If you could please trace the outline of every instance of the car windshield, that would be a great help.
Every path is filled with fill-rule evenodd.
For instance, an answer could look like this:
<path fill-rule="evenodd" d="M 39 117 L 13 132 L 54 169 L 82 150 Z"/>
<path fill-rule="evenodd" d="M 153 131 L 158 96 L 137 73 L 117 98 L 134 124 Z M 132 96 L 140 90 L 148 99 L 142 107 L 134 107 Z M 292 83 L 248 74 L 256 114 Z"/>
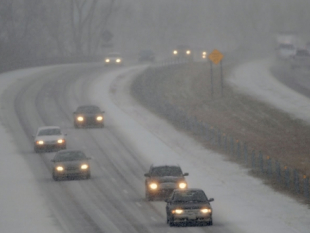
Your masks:
<path fill-rule="evenodd" d="M 282 44 L 278 47 L 281 49 L 283 49 L 294 50 L 294 46 L 291 44 Z"/>
<path fill-rule="evenodd" d="M 54 160 L 58 162 L 68 161 L 72 161 L 85 160 L 86 158 L 85 154 L 81 151 L 66 151 L 64 152 L 63 152 L 56 154 Z"/>
<path fill-rule="evenodd" d="M 61 130 L 56 128 L 57 129 L 44 129 L 39 131 L 38 136 L 42 136 L 53 135 L 61 135 Z"/>
<path fill-rule="evenodd" d="M 179 192 L 175 193 L 174 198 L 173 196 L 173 201 L 176 202 L 207 202 L 208 200 L 204 192 L 202 191 L 198 191 L 194 190 L 196 191 L 191 191 Z"/>
<path fill-rule="evenodd" d="M 120 54 L 116 53 L 111 53 L 110 55 L 109 53 L 107 57 L 114 57 L 112 58 L 120 57 Z"/>
<path fill-rule="evenodd" d="M 94 106 L 82 106 L 78 108 L 76 112 L 79 113 L 99 113 L 101 112 L 99 108 L 100 107 Z"/>
<path fill-rule="evenodd" d="M 159 177 L 164 176 L 182 176 L 182 169 L 181 171 L 180 167 L 174 166 L 165 166 L 161 167 L 154 167 L 151 172 L 151 176 L 155 176 Z"/>
<path fill-rule="evenodd" d="M 310 56 L 309 52 L 306 50 L 298 50 L 296 54 L 296 55 L 301 56 Z"/>

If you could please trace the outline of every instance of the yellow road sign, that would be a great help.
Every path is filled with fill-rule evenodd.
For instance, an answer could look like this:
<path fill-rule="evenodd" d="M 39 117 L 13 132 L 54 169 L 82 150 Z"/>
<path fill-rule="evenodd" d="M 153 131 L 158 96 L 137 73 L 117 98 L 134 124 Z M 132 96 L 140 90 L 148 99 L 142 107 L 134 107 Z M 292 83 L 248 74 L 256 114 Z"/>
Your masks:
<path fill-rule="evenodd" d="M 210 53 L 208 57 L 209 57 L 209 58 L 214 64 L 218 64 L 223 58 L 224 57 L 222 53 L 219 51 L 215 49 L 215 50 L 212 51 L 212 53 Z"/>

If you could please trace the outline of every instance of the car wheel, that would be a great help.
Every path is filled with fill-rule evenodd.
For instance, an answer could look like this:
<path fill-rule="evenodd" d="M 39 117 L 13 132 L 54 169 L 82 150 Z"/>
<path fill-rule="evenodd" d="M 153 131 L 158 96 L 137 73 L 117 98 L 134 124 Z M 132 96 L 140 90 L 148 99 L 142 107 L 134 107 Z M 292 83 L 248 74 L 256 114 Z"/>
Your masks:
<path fill-rule="evenodd" d="M 175 225 L 174 221 L 172 217 L 170 217 L 168 221 L 169 223 L 170 228 L 171 227 L 175 226 Z"/>

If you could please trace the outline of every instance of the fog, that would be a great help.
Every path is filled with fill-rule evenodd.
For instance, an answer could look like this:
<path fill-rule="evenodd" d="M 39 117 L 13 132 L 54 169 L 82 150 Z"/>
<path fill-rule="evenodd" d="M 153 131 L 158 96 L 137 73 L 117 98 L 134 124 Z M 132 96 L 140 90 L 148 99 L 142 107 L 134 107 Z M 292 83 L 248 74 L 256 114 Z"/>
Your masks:
<path fill-rule="evenodd" d="M 293 32 L 308 40 L 308 29 L 310 2 L 306 0 L 236 0 L 232 1 L 228 0 L 209 1 L 205 0 L 182 1 L 178 0 L 94 0 L 90 1 L 80 0 L 61 1 L 37 0 L 1 0 L 0 11 L 0 43 L 1 61 L 23 63 L 44 58 L 53 58 L 61 62 L 66 60 L 60 58 L 100 57 L 107 51 L 118 51 L 129 56 L 136 54 L 140 49 L 149 48 L 155 51 L 163 57 L 168 56 L 167 51 L 171 51 L 177 44 L 188 44 L 194 48 L 217 49 L 224 52 L 231 51 L 249 51 L 254 49 L 265 54 L 272 49 L 274 35 L 280 32 L 287 31 Z M 113 36 L 104 40 L 102 34 L 107 31 Z"/>

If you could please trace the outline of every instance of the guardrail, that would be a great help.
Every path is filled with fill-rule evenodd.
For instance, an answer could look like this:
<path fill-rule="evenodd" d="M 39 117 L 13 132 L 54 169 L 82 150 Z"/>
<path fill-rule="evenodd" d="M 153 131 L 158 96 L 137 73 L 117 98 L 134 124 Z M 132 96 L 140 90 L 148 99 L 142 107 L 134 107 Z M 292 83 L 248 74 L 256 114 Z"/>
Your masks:
<path fill-rule="evenodd" d="M 187 61 L 181 61 L 166 60 L 149 67 L 146 71 L 136 78 L 132 86 L 132 94 L 143 103 L 148 106 L 167 119 L 176 126 L 194 135 L 202 141 L 207 143 L 211 148 L 215 148 L 229 155 L 234 159 L 240 162 L 245 166 L 249 168 L 253 174 L 259 175 L 269 180 L 272 185 L 277 188 L 283 189 L 302 197 L 309 203 L 310 199 L 309 190 L 309 177 L 303 174 L 297 169 L 293 168 L 286 164 L 282 164 L 278 161 L 273 159 L 269 156 L 264 155 L 262 151 L 255 151 L 247 144 L 238 140 L 232 136 L 226 134 L 219 129 L 214 127 L 206 122 L 197 121 L 197 118 L 192 116 L 176 106 L 168 103 L 160 89 L 156 87 L 163 77 L 158 77 L 158 73 L 159 69 L 168 68 L 176 69 Z"/>

